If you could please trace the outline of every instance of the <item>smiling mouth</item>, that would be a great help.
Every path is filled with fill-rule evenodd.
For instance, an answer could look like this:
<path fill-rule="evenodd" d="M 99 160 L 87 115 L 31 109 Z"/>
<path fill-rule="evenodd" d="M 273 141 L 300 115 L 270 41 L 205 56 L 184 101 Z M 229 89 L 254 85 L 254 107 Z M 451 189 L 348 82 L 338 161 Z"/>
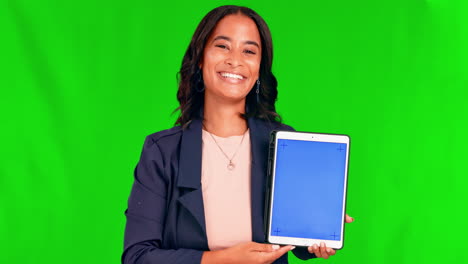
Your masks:
<path fill-rule="evenodd" d="M 226 79 L 237 80 L 244 80 L 246 77 L 243 76 L 238 74 L 227 72 L 220 72 L 218 73 L 222 78 Z"/>

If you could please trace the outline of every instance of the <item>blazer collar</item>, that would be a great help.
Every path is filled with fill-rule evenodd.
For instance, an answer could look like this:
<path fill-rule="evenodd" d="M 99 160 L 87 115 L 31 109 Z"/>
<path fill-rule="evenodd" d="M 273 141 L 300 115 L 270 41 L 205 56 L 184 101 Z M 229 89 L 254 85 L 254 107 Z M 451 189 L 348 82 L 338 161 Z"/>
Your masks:
<path fill-rule="evenodd" d="M 202 119 L 193 119 L 186 129 L 183 130 L 180 150 L 179 173 L 177 184 L 178 187 L 197 189 L 201 188 L 201 173 L 202 151 Z"/>
<path fill-rule="evenodd" d="M 252 237 L 253 241 L 261 243 L 265 241 L 264 228 L 265 189 L 267 174 L 266 176 L 268 153 L 268 143 L 270 132 L 273 128 L 270 123 L 249 117 L 248 122 L 250 131 L 252 159 L 251 166 L 251 193 Z"/>

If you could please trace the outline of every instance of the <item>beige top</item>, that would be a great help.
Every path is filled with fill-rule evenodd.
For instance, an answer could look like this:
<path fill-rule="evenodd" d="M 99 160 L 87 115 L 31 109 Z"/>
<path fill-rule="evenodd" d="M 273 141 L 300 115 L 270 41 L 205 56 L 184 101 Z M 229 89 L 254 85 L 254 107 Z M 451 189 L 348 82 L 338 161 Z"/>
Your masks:
<path fill-rule="evenodd" d="M 251 155 L 249 129 L 247 130 L 241 145 L 242 136 L 233 136 L 225 138 L 212 135 L 221 148 L 230 159 L 237 150 L 237 152 L 232 160 L 235 167 L 231 170 L 228 169 L 229 161 L 219 148 L 213 139 L 207 131 L 203 130 L 202 135 L 202 172 L 201 176 L 206 228 L 209 250 L 216 250 L 226 248 L 242 242 L 252 241 L 251 210 Z"/>

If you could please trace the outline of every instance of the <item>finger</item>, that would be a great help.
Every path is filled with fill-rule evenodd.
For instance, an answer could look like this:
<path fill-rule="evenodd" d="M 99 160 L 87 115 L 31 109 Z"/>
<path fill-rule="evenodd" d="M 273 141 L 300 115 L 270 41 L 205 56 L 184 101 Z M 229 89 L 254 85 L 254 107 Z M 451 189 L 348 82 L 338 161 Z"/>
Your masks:
<path fill-rule="evenodd" d="M 252 250 L 254 251 L 265 252 L 272 252 L 276 251 L 281 248 L 280 247 L 279 245 L 265 244 L 258 243 L 252 242 L 253 244 Z"/>
<path fill-rule="evenodd" d="M 345 222 L 348 223 L 350 223 L 354 221 L 354 218 L 350 217 L 347 213 L 346 215 Z"/>
<path fill-rule="evenodd" d="M 307 248 L 309 253 L 314 254 L 315 254 L 316 249 L 313 247 L 317 245 L 315 244 L 313 245 L 312 245 Z"/>
<path fill-rule="evenodd" d="M 310 248 L 312 249 L 308 252 L 312 253 L 316 255 L 316 257 L 321 258 L 321 256 L 322 256 L 319 248 L 317 244 L 312 245 Z"/>
<path fill-rule="evenodd" d="M 327 259 L 329 258 L 328 251 L 327 253 L 327 248 L 324 242 L 321 242 L 320 245 L 320 250 L 322 257 L 322 258 Z"/>
<path fill-rule="evenodd" d="M 314 254 L 319 258 L 323 257 L 323 254 L 321 250 L 318 246 L 314 244 L 315 246 L 315 250 L 313 245 L 308 247 L 308 252 L 312 254 Z M 337 251 L 332 248 L 327 247 L 326 250 L 327 254 L 330 256 L 335 255 Z"/>
<path fill-rule="evenodd" d="M 284 246 L 274 252 L 270 253 L 271 255 L 269 259 L 269 261 L 274 261 L 286 253 L 294 249 L 295 247 L 296 246 L 292 246 L 288 245 L 290 246 Z"/>

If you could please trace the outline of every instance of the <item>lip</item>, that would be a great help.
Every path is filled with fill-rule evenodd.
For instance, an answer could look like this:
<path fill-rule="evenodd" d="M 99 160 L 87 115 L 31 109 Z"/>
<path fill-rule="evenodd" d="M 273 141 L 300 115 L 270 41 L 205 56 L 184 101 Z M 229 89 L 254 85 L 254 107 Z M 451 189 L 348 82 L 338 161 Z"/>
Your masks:
<path fill-rule="evenodd" d="M 245 82 L 247 78 L 243 75 L 235 72 L 223 71 L 219 71 L 221 72 L 217 72 L 218 77 L 222 80 L 231 84 L 237 84 Z M 236 78 L 224 77 L 220 74 L 224 72 L 225 73 L 229 73 L 239 75 L 243 77 L 243 79 L 241 80 Z"/>

